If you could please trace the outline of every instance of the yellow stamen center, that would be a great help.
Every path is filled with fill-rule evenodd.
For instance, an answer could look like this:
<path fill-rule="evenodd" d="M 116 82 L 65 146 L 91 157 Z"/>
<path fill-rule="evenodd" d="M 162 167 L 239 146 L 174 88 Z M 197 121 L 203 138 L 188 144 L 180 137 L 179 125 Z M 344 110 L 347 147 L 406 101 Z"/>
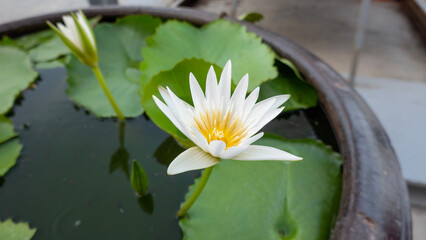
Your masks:
<path fill-rule="evenodd" d="M 227 148 L 234 146 L 238 146 L 243 138 L 247 135 L 245 124 L 237 118 L 231 116 L 233 115 L 229 112 L 223 117 L 222 111 L 212 111 L 200 114 L 199 114 L 194 118 L 195 126 L 200 133 L 205 137 L 208 143 L 215 140 L 219 140 L 225 142 Z"/>

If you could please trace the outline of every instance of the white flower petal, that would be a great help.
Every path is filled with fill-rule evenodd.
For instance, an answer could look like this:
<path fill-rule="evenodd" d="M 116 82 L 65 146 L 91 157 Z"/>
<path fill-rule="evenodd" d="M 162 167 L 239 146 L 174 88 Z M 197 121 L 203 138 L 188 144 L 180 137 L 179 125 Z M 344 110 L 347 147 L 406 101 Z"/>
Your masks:
<path fill-rule="evenodd" d="M 283 95 L 279 95 L 268 98 L 257 103 L 255 106 L 256 108 L 258 105 L 262 105 L 264 102 L 269 101 L 273 99 L 275 99 L 274 103 L 270 108 L 269 110 L 273 110 L 279 107 L 283 104 L 290 98 L 290 94 L 287 94 Z"/>
<path fill-rule="evenodd" d="M 220 162 L 219 159 L 215 158 L 209 154 L 205 152 L 198 147 L 192 147 L 183 152 L 174 159 L 167 169 L 167 174 L 172 175 L 188 171 L 206 168 L 214 165 Z"/>
<path fill-rule="evenodd" d="M 204 111 L 204 105 L 205 99 L 204 94 L 198 82 L 195 77 L 191 72 L 190 74 L 190 88 L 194 106 L 196 111 L 199 112 Z"/>
<path fill-rule="evenodd" d="M 175 109 L 176 109 L 175 103 L 174 102 L 166 89 L 160 86 L 159 85 L 158 89 L 161 96 L 165 102 L 170 108 Z"/>
<path fill-rule="evenodd" d="M 256 125 L 264 116 L 270 110 L 272 105 L 275 103 L 275 99 L 274 98 L 270 98 L 266 100 L 261 102 L 261 103 L 256 104 L 245 120 L 245 123 L 251 128 L 256 126 Z"/>
<path fill-rule="evenodd" d="M 250 145 L 247 150 L 240 154 L 231 158 L 234 160 L 273 160 L 290 161 L 294 161 L 301 160 L 303 159 L 299 157 L 286 152 L 279 149 L 267 146 L 251 145 Z"/>
<path fill-rule="evenodd" d="M 195 114 L 193 112 L 191 109 L 189 109 L 193 107 L 181 100 L 169 89 L 164 89 L 161 85 L 158 89 L 162 97 L 172 113 L 174 114 L 177 120 L 181 123 L 182 127 L 185 125 L 187 130 L 191 129 L 191 125 L 192 124 L 187 121 L 192 121 L 192 119 L 188 119 Z"/>
<path fill-rule="evenodd" d="M 232 96 L 230 101 L 233 106 L 233 107 L 232 111 L 240 111 L 243 106 L 245 97 L 247 92 L 248 84 L 248 74 L 246 74 L 240 81 L 235 90 Z"/>
<path fill-rule="evenodd" d="M 242 117 L 242 119 L 246 119 L 248 115 L 252 110 L 255 105 L 259 95 L 260 88 L 258 87 L 255 89 L 254 89 L 246 99 L 244 103 Z"/>
<path fill-rule="evenodd" d="M 260 121 L 255 124 L 257 125 L 249 127 L 250 130 L 249 131 L 248 135 L 251 136 L 251 135 L 256 133 L 261 129 L 268 123 L 271 121 L 281 113 L 284 108 L 285 107 L 281 107 L 272 111 L 270 111 L 264 115 L 262 119 L 260 119 Z"/>
<path fill-rule="evenodd" d="M 290 98 L 290 94 L 286 94 L 284 95 L 280 95 L 272 97 L 275 98 L 275 101 L 271 108 L 272 109 L 277 108 L 281 106 L 283 104 Z"/>
<path fill-rule="evenodd" d="M 185 124 L 190 130 L 194 117 L 195 111 L 193 107 L 179 98 L 167 87 L 168 95 L 169 93 L 170 97 L 174 104 L 175 109 L 173 109 L 173 112 L 178 113 L 178 116 L 181 121 L 185 123 Z"/>
<path fill-rule="evenodd" d="M 206 82 L 206 90 L 205 95 L 206 93 L 206 99 L 208 107 L 208 109 L 210 109 L 217 104 L 218 96 L 219 93 L 218 92 L 217 80 L 215 72 L 213 66 L 211 66 L 208 72 Z"/>
<path fill-rule="evenodd" d="M 221 153 L 220 158 L 225 159 L 231 159 L 235 156 L 247 150 L 249 146 L 250 145 L 244 144 L 240 144 L 240 145 L 232 147 L 231 147 L 227 149 L 223 152 Z"/>
<path fill-rule="evenodd" d="M 215 157 L 219 157 L 223 151 L 224 151 L 226 147 L 226 143 L 222 141 L 218 140 L 214 140 L 209 143 L 208 147 L 210 154 L 214 156 Z"/>
<path fill-rule="evenodd" d="M 152 96 L 154 100 L 154 101 L 159 108 L 174 125 L 182 132 L 183 132 L 182 126 L 176 118 L 172 111 L 160 100 L 154 95 Z"/>
<path fill-rule="evenodd" d="M 230 60 L 228 60 L 224 68 L 223 69 L 220 79 L 218 87 L 219 88 L 219 92 L 223 99 L 225 104 L 229 101 L 231 92 L 231 76 L 232 70 L 231 72 L 232 65 Z"/>
<path fill-rule="evenodd" d="M 196 141 L 194 143 L 207 152 L 208 150 L 208 143 L 205 137 L 200 133 L 196 127 L 192 127 L 192 130 L 194 134 Z"/>
<path fill-rule="evenodd" d="M 193 141 L 195 140 L 195 136 L 190 132 L 188 128 L 185 124 L 181 122 L 181 119 L 177 118 L 175 113 L 166 105 L 160 100 L 155 96 L 153 94 L 152 98 L 153 97 L 155 103 L 166 116 L 183 134 Z"/>
<path fill-rule="evenodd" d="M 67 15 L 65 16 L 63 16 L 63 20 L 67 29 L 68 29 L 68 33 L 67 38 L 68 36 L 69 40 L 73 42 L 76 46 L 78 48 L 82 51 L 84 51 L 82 42 L 81 42 L 78 30 L 73 18 L 71 16 Z"/>
<path fill-rule="evenodd" d="M 90 31 L 90 27 L 86 21 L 84 17 L 81 13 L 82 12 L 78 12 L 77 11 L 76 16 L 80 24 L 83 28 L 84 31 L 89 38 L 90 41 L 93 46 L 95 45 L 95 40 L 91 30 Z"/>
<path fill-rule="evenodd" d="M 245 144 L 249 145 L 260 139 L 262 136 L 263 138 L 264 133 L 262 132 L 259 133 L 251 137 L 246 140 L 245 140 L 243 144 Z"/>

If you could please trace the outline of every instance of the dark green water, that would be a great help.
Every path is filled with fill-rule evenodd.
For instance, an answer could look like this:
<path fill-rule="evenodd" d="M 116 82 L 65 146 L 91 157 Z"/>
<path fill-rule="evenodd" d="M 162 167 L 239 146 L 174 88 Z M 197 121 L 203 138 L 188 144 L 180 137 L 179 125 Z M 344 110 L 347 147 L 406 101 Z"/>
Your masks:
<path fill-rule="evenodd" d="M 64 69 L 42 70 L 36 89 L 25 91 L 22 98 L 14 108 L 12 118 L 24 147 L 16 165 L 0 181 L 0 221 L 10 217 L 16 221 L 25 221 L 37 229 L 34 239 L 52 240 L 71 239 L 127 239 L 181 239 L 182 236 L 175 215 L 189 186 L 201 171 L 194 171 L 173 176 L 166 175 L 167 165 L 182 149 L 175 144 L 173 140 L 144 116 L 127 120 L 126 125 L 121 127 L 119 123 L 111 119 L 100 120 L 85 111 L 74 106 L 65 93 L 66 86 Z M 336 142 L 326 118 L 319 108 L 284 114 L 265 127 L 264 131 L 278 134 L 288 138 L 318 138 L 337 149 Z M 132 159 L 136 159 L 145 170 L 149 178 L 149 195 L 139 200 L 131 189 L 129 177 Z"/>

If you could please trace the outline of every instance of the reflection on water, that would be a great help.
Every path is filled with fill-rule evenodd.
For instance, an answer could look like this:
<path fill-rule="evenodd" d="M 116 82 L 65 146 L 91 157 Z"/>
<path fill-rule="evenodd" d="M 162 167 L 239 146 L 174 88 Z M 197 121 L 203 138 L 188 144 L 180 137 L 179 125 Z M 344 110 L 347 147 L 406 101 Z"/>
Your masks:
<path fill-rule="evenodd" d="M 151 193 L 148 193 L 143 196 L 138 198 L 137 200 L 140 207 L 144 212 L 150 215 L 153 213 L 154 209 L 154 203 L 153 198 Z"/>
<path fill-rule="evenodd" d="M 111 174 L 112 173 L 119 168 L 125 173 L 127 179 L 130 179 L 130 171 L 129 160 L 130 156 L 127 150 L 124 145 L 124 141 L 125 137 L 124 135 L 125 129 L 125 122 L 120 122 L 119 127 L 119 147 L 114 153 L 111 157 L 109 168 L 109 173 Z"/>
<path fill-rule="evenodd" d="M 154 155 L 158 162 L 164 165 L 164 166 L 168 166 L 177 156 L 185 150 L 185 149 L 180 146 L 173 137 L 169 136 L 156 150 L 154 154 Z"/>

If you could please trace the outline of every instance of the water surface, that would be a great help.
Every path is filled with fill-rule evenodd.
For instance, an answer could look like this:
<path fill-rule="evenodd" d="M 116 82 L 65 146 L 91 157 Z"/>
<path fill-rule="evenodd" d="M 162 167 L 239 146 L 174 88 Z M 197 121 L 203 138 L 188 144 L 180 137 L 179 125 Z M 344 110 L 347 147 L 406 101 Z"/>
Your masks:
<path fill-rule="evenodd" d="M 199 170 L 173 176 L 166 175 L 167 164 L 183 150 L 164 132 L 143 115 L 137 118 L 127 120 L 124 127 L 112 119 L 97 119 L 85 110 L 74 105 L 66 94 L 65 69 L 41 70 L 40 80 L 36 84 L 36 88 L 25 91 L 22 97 L 15 106 L 11 117 L 24 147 L 16 165 L 0 181 L 0 220 L 11 218 L 15 221 L 25 221 L 38 229 L 33 240 L 98 239 L 108 240 L 125 239 L 181 239 L 182 236 L 175 215 L 189 186 L 195 177 L 201 175 Z M 337 149 L 333 134 L 325 116 L 318 107 L 307 111 L 299 111 L 284 114 L 266 126 L 264 131 L 275 133 L 288 138 L 319 138 Z M 145 170 L 149 178 L 149 195 L 139 200 L 131 188 L 129 178 L 133 158 L 137 160 Z"/>

